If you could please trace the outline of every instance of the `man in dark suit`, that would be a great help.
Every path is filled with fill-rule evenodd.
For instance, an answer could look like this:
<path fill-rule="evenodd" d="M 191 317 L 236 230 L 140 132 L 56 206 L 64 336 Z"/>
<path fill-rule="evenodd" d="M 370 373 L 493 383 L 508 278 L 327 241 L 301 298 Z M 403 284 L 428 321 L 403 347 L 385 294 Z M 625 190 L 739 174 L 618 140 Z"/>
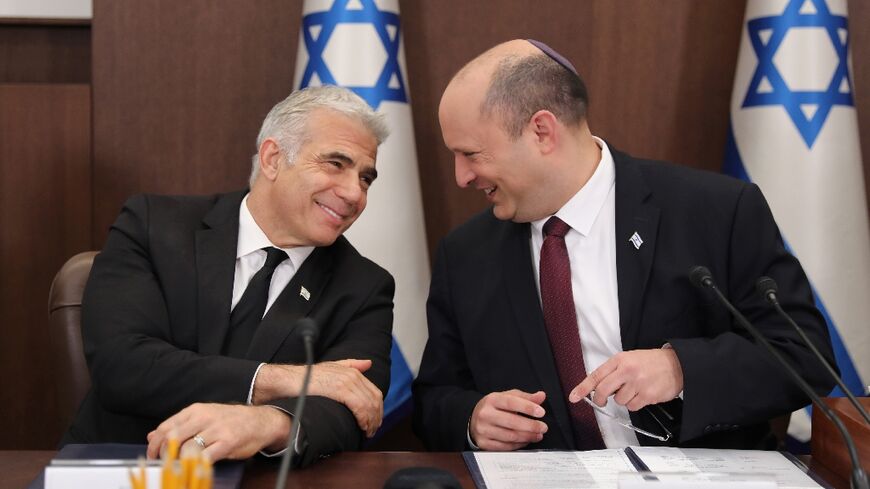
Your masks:
<path fill-rule="evenodd" d="M 429 338 L 415 385 L 415 429 L 429 448 L 437 450 L 587 449 L 643 444 L 745 448 L 770 447 L 768 420 L 808 404 L 808 399 L 716 301 L 691 285 L 686 273 L 693 264 L 708 266 L 721 289 L 822 395 L 834 385 L 805 346 L 754 290 L 756 279 L 765 274 L 779 281 L 781 302 L 830 360 L 833 356 L 827 331 L 799 262 L 787 252 L 765 200 L 756 186 L 719 175 L 631 157 L 616 151 L 590 133 L 586 117 L 586 88 L 569 61 L 540 42 L 520 40 L 499 45 L 469 63 L 451 80 L 441 100 L 439 115 L 445 145 L 454 153 L 457 185 L 483 190 L 493 207 L 463 224 L 442 241 L 436 256 L 428 304 Z"/>
<path fill-rule="evenodd" d="M 301 433 L 292 445 L 303 465 L 334 452 L 359 448 L 365 435 L 371 436 L 380 425 L 389 377 L 394 280 L 386 271 L 360 255 L 342 235 L 366 207 L 366 193 L 376 177 L 376 148 L 388 136 L 384 121 L 353 93 L 335 86 L 296 91 L 270 111 L 260 131 L 249 191 L 195 197 L 137 196 L 129 200 L 111 229 L 105 247 L 95 260 L 83 300 L 83 342 L 93 384 L 63 442 L 149 442 L 148 456 L 155 457 L 170 435 L 201 446 L 213 459 L 249 457 L 261 450 L 272 455 L 286 448 L 292 423 L 300 423 Z M 305 356 L 302 339 L 293 331 L 298 319 L 308 315 L 320 325 L 307 409 L 300 420 L 291 412 L 302 385 Z"/>

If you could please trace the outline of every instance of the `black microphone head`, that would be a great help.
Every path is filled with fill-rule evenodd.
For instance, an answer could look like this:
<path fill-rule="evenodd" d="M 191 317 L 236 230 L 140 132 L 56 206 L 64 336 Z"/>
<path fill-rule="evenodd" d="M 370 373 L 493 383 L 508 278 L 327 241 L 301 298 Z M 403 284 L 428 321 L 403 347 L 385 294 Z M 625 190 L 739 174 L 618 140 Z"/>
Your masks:
<path fill-rule="evenodd" d="M 312 342 L 316 341 L 319 333 L 319 329 L 316 323 L 312 318 L 308 317 L 303 317 L 298 320 L 296 329 L 299 335 L 304 338 L 306 337 L 310 337 Z"/>
<path fill-rule="evenodd" d="M 689 278 L 692 284 L 700 288 L 705 288 L 710 287 L 713 283 L 712 275 L 709 269 L 701 265 L 697 265 L 690 268 L 689 273 Z"/>
<path fill-rule="evenodd" d="M 461 489 L 461 485 L 453 475 L 445 470 L 433 467 L 408 467 L 395 471 L 384 484 L 384 489 Z"/>
<path fill-rule="evenodd" d="M 762 295 L 768 302 L 772 303 L 776 302 L 776 295 L 778 291 L 778 287 L 775 281 L 771 278 L 763 275 L 756 283 L 756 289 L 760 295 Z"/>

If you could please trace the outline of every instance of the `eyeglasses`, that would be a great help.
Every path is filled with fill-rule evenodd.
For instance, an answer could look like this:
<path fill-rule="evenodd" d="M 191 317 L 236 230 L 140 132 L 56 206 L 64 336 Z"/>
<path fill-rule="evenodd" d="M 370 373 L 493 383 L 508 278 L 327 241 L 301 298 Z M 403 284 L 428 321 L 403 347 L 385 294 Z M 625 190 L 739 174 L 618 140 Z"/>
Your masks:
<path fill-rule="evenodd" d="M 593 408 L 597 412 L 612 419 L 616 423 L 625 428 L 635 431 L 635 432 L 666 443 L 673 435 L 664 425 L 652 411 L 649 407 L 644 408 L 653 418 L 666 435 L 658 435 L 639 428 L 615 416 L 593 402 L 591 397 L 594 393 L 590 393 L 590 395 L 582 399 Z M 657 408 L 670 420 L 674 418 L 658 405 L 653 406 Z"/>

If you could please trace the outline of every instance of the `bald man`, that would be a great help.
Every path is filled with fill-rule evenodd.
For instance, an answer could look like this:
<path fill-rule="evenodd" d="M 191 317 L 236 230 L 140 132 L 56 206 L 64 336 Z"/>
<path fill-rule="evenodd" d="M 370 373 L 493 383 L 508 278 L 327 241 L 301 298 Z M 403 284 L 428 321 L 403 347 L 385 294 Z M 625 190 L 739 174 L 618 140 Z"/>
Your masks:
<path fill-rule="evenodd" d="M 438 112 L 445 144 L 454 154 L 457 185 L 483 191 L 492 207 L 456 229 L 442 241 L 437 252 L 428 303 L 429 338 L 415 385 L 415 430 L 431 450 L 591 449 L 639 444 L 731 448 L 773 448 L 769 419 L 807 405 L 808 399 L 713 299 L 691 285 L 686 272 L 694 265 L 707 265 L 728 297 L 792 363 L 820 395 L 829 392 L 833 384 L 789 327 L 754 291 L 755 280 L 766 274 L 781 284 L 781 302 L 831 362 L 833 357 L 824 320 L 814 305 L 811 289 L 798 261 L 787 252 L 765 199 L 755 185 L 719 175 L 632 157 L 619 152 L 591 133 L 587 119 L 588 100 L 585 85 L 569 61 L 539 41 L 514 40 L 492 48 L 462 68 L 445 89 Z"/>

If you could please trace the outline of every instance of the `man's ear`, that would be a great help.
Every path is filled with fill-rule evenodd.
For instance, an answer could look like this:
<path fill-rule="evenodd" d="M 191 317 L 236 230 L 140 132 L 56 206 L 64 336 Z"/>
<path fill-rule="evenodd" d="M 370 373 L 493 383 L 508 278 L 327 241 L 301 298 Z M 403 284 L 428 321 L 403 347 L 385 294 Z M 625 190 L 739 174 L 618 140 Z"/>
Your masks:
<path fill-rule="evenodd" d="M 558 142 L 558 121 L 553 113 L 547 110 L 540 110 L 532 115 L 528 123 L 527 128 L 529 134 L 533 135 L 534 143 L 539 149 L 542 154 L 549 154 L 554 150 Z"/>
<path fill-rule="evenodd" d="M 266 138 L 259 147 L 258 155 L 260 174 L 270 181 L 274 181 L 278 174 L 280 165 L 284 164 L 281 150 L 275 140 L 271 138 Z"/>

